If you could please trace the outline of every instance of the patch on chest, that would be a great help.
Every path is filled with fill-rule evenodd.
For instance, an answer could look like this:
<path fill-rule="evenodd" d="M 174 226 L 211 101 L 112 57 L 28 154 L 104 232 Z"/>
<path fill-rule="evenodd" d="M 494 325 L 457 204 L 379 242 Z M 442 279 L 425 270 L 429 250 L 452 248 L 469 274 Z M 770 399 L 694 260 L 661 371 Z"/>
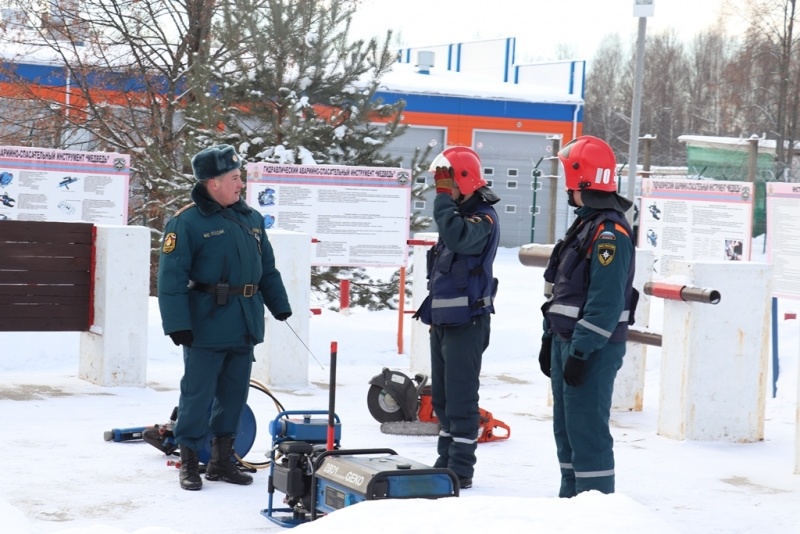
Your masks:
<path fill-rule="evenodd" d="M 203 237 L 207 239 L 207 238 L 219 236 L 224 234 L 226 230 L 222 229 L 218 229 L 220 230 L 216 230 L 209 232 L 205 232 L 203 233 Z"/>
<path fill-rule="evenodd" d="M 598 246 L 598 252 L 597 257 L 600 264 L 605 267 L 611 264 L 614 258 L 616 250 L 616 245 L 608 243 L 600 243 Z"/>

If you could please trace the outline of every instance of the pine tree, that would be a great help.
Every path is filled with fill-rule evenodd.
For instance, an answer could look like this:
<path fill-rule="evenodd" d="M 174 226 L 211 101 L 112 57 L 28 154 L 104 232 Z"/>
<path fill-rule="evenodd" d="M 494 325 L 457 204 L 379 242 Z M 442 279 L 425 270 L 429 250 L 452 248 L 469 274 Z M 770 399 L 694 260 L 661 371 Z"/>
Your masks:
<path fill-rule="evenodd" d="M 387 105 L 375 97 L 381 77 L 389 71 L 395 59 L 388 49 L 390 33 L 382 43 L 349 39 L 349 21 L 358 3 L 351 0 L 318 1 L 262 0 L 229 0 L 221 4 L 222 19 L 215 27 L 220 47 L 228 52 L 219 56 L 213 83 L 219 92 L 221 115 L 226 118 L 224 132 L 217 132 L 215 136 L 235 145 L 247 161 L 299 164 L 326 164 L 372 166 L 399 166 L 399 160 L 386 153 L 386 146 L 405 130 L 399 121 L 403 103 Z M 330 303 L 339 302 L 339 280 L 351 279 L 352 305 L 374 309 L 389 306 L 396 307 L 399 281 L 397 276 L 388 282 L 370 280 L 363 268 L 321 267 L 312 270 L 312 288 L 318 298 Z M 199 142 L 211 140 L 210 131 L 195 136 Z"/>
<path fill-rule="evenodd" d="M 403 103 L 387 105 L 374 97 L 382 76 L 389 71 L 395 59 L 388 47 L 390 33 L 381 45 L 374 39 L 349 41 L 349 21 L 358 3 L 352 0 L 225 0 L 221 6 L 222 20 L 216 27 L 221 46 L 229 52 L 220 58 L 216 82 L 224 109 L 229 139 L 237 141 L 239 151 L 248 161 L 383 166 L 397 166 L 399 161 L 385 153 L 386 145 L 405 130 L 399 121 Z"/>

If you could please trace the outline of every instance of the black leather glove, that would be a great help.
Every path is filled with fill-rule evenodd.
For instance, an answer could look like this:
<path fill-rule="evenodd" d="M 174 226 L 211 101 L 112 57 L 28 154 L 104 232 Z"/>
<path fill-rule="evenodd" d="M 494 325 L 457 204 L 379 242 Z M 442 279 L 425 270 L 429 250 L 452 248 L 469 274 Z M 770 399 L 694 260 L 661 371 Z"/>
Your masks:
<path fill-rule="evenodd" d="M 275 316 L 275 319 L 279 321 L 285 321 L 290 317 L 292 316 L 292 312 L 284 312 Z"/>
<path fill-rule="evenodd" d="M 454 169 L 451 167 L 437 167 L 435 171 L 434 178 L 436 190 L 436 193 L 444 193 L 451 194 L 453 189 L 454 183 L 453 179 L 454 175 Z"/>
<path fill-rule="evenodd" d="M 539 358 L 539 362 L 541 371 L 548 379 L 551 375 L 552 336 L 542 337 Z"/>
<path fill-rule="evenodd" d="M 564 381 L 568 386 L 577 387 L 583 384 L 586 361 L 572 356 L 569 356 L 566 361 L 563 374 L 564 374 Z"/>
<path fill-rule="evenodd" d="M 182 330 L 168 334 L 171 339 L 176 346 L 182 345 L 188 348 L 192 346 L 193 340 L 193 335 L 191 330 Z"/>

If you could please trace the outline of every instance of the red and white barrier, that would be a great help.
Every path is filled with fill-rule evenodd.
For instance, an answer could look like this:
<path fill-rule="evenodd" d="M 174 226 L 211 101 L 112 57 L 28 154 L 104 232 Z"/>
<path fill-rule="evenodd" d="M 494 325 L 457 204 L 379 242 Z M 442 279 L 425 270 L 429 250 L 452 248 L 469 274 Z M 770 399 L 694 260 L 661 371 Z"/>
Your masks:
<path fill-rule="evenodd" d="M 682 286 L 713 287 L 722 297 L 717 306 L 679 300 L 665 300 L 662 340 L 658 434 L 675 439 L 710 441 L 755 442 L 763 439 L 770 340 L 772 266 L 763 263 L 711 261 L 703 262 L 671 261 L 663 283 Z"/>

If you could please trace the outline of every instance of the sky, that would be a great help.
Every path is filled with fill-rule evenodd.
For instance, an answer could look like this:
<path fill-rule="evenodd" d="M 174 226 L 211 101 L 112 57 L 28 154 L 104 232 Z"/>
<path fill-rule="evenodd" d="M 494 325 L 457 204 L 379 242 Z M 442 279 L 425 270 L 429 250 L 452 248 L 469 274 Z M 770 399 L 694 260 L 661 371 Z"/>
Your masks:
<path fill-rule="evenodd" d="M 364 0 L 351 21 L 351 36 L 359 37 L 385 36 L 388 29 L 393 31 L 393 44 L 400 47 L 413 47 L 510 37 L 517 37 L 517 63 L 526 63 L 558 59 L 590 59 L 603 37 L 609 34 L 619 34 L 623 43 L 635 43 L 640 19 L 633 16 L 633 0 L 561 0 L 554 2 L 539 0 L 461 0 L 406 0 L 399 2 L 384 0 Z M 730 0 L 654 0 L 654 17 L 647 17 L 646 28 L 647 33 L 673 29 L 688 42 L 693 35 L 713 25 L 723 11 L 723 5 Z M 567 46 L 576 56 L 565 58 L 556 56 L 559 46 Z M 733 28 L 741 20 L 733 14 L 727 23 Z"/>
<path fill-rule="evenodd" d="M 521 265 L 518 248 L 502 248 L 494 265 L 500 284 L 490 346 L 484 355 L 480 405 L 511 428 L 509 439 L 479 445 L 473 486 L 457 498 L 369 501 L 350 506 L 295 529 L 299 534 L 379 533 L 383 534 L 510 533 L 638 533 L 724 534 L 757 532 L 797 533 L 800 522 L 800 475 L 793 475 L 800 330 L 798 320 L 779 321 L 781 368 L 777 397 L 766 399 L 764 442 L 753 443 L 676 441 L 657 434 L 660 366 L 660 348 L 648 348 L 643 411 L 611 413 L 611 428 L 615 444 L 617 494 L 607 495 L 591 492 L 568 500 L 558 499 L 559 472 L 554 445 L 548 380 L 540 373 L 537 360 L 543 286 L 541 269 Z M 0 457 L 5 459 L 0 480 L 0 531 L 17 534 L 154 534 L 269 533 L 286 532 L 260 514 L 268 504 L 268 470 L 259 470 L 251 487 L 207 482 L 199 493 L 179 489 L 177 470 L 160 451 L 141 441 L 119 443 L 103 441 L 104 431 L 165 423 L 177 402 L 182 366 L 181 352 L 162 334 L 156 300 L 151 298 L 148 319 L 147 387 L 101 387 L 77 378 L 79 353 L 77 333 L 0 333 Z M 311 317 L 309 347 L 320 366 L 309 356 L 309 384 L 293 388 L 270 388 L 286 410 L 327 410 L 329 398 L 331 341 L 338 342 L 335 410 L 342 421 L 342 448 L 393 448 L 401 457 L 431 465 L 435 458 L 435 438 L 384 435 L 366 407 L 369 380 L 387 366 L 409 374 L 410 319 L 405 318 L 404 354 L 397 353 L 397 312 L 354 309 L 347 315 L 328 310 Z M 278 412 L 267 396 L 252 389 L 248 403 L 256 416 L 258 432 L 246 460 L 259 463 L 266 458 L 272 441 L 266 429 Z M 779 317 L 799 309 L 798 301 L 779 301 Z M 650 324 L 653 329 L 663 313 L 653 304 Z M 282 494 L 273 496 L 278 507 Z"/>

